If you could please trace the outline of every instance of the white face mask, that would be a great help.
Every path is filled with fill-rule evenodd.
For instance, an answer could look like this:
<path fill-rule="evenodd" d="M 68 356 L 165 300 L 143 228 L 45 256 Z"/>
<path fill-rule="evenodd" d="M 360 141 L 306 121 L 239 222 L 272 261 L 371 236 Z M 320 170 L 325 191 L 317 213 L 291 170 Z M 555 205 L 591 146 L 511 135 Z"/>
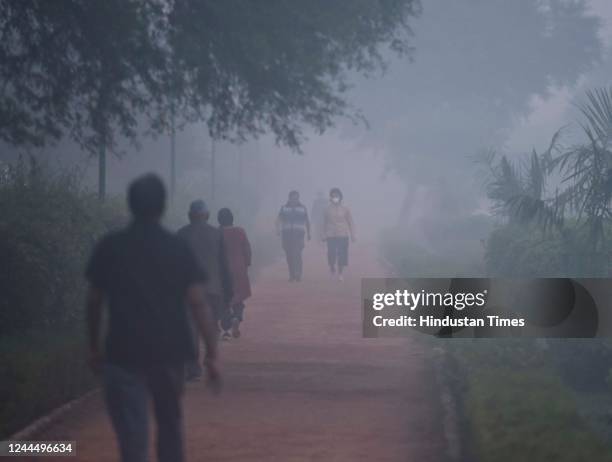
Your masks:
<path fill-rule="evenodd" d="M 336 196 L 334 197 L 332 197 L 331 200 L 334 204 L 338 204 L 340 202 L 340 198 Z"/>

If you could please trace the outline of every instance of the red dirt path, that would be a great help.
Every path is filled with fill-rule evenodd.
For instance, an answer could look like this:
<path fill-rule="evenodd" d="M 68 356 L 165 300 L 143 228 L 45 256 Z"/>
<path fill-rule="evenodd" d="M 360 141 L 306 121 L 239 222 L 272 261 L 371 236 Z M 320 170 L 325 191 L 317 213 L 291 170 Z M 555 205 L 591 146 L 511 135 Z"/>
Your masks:
<path fill-rule="evenodd" d="M 256 461 L 275 462 L 322 461 L 328 462 L 443 461 L 443 441 L 435 386 L 423 347 L 415 338 L 365 339 L 361 337 L 361 325 L 359 285 L 361 276 L 383 276 L 375 258 L 362 249 L 353 258 L 350 272 L 345 283 L 332 280 L 327 273 L 322 249 L 312 243 L 305 252 L 305 276 L 301 283 L 287 283 L 285 265 L 281 262 L 263 271 L 248 304 L 242 338 L 221 344 L 222 369 L 225 381 L 224 391 L 219 397 L 212 396 L 202 382 L 188 384 L 185 402 L 186 442 L 189 461 Z M 44 462 L 65 461 L 109 462 L 118 460 L 115 441 L 99 395 L 88 400 L 39 437 L 46 439 L 76 440 L 78 457 L 55 459 L 48 457 L 37 459 Z"/>

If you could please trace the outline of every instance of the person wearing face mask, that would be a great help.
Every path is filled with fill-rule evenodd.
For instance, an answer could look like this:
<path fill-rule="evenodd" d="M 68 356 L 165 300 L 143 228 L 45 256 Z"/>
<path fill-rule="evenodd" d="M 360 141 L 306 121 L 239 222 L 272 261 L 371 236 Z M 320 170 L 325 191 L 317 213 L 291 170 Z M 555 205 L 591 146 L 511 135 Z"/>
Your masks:
<path fill-rule="evenodd" d="M 300 201 L 299 193 L 296 191 L 291 191 L 286 204 L 282 206 L 279 212 L 276 223 L 277 235 L 281 236 L 282 240 L 282 246 L 286 254 L 289 272 L 289 282 L 300 282 L 302 275 L 302 253 L 305 242 L 305 235 L 310 241 L 311 237 L 310 223 L 307 209 Z"/>
<path fill-rule="evenodd" d="M 324 220 L 324 239 L 327 243 L 327 253 L 329 268 L 334 277 L 337 273 L 338 280 L 343 281 L 343 270 L 348 264 L 348 257 L 349 237 L 352 242 L 355 242 L 354 225 L 351 213 L 348 207 L 342 204 L 343 194 L 339 188 L 332 188 L 330 191 L 330 203 L 325 211 Z"/>

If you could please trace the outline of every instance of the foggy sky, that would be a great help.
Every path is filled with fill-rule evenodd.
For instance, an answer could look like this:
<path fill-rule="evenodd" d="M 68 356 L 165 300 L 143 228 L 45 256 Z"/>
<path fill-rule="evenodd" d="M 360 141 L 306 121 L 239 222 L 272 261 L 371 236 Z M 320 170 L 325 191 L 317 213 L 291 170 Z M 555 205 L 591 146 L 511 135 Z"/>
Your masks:
<path fill-rule="evenodd" d="M 606 0 L 588 0 L 587 17 L 575 23 L 547 16 L 547 1 L 460 0 L 423 0 L 424 14 L 414 22 L 414 60 L 391 58 L 386 74 L 370 81 L 356 76 L 348 98 L 369 120 L 369 128 L 342 120 L 320 137 L 312 133 L 299 155 L 279 146 L 268 136 L 240 145 L 217 143 L 218 176 L 231 189 L 243 182 L 260 196 L 258 226 L 272 230 L 272 221 L 290 188 L 300 190 L 305 205 L 310 206 L 317 191 L 328 192 L 330 187 L 341 187 L 355 215 L 358 237 L 373 238 L 380 229 L 401 222 L 399 214 L 425 214 L 415 202 L 436 193 L 454 197 L 455 204 L 448 213 L 473 213 L 486 208 L 470 156 L 485 147 L 494 147 L 512 154 L 545 148 L 555 130 L 578 117 L 572 103 L 592 86 L 608 85 L 612 62 L 612 4 Z M 177 136 L 178 186 L 184 196 L 210 198 L 210 141 L 203 126 L 189 126 Z M 169 139 L 163 136 L 156 140 L 143 139 L 140 151 L 126 146 L 127 156 L 109 161 L 109 192 L 122 193 L 131 178 L 152 170 L 169 179 Z M 45 155 L 64 165 L 79 163 L 88 182 L 95 186 L 97 161 L 64 142 L 58 148 L 46 150 Z M 554 40 L 538 42 L 534 36 L 554 36 Z M 224 206 L 223 197 L 218 197 L 215 206 Z M 237 173 L 238 165 L 242 165 L 242 176 Z"/>

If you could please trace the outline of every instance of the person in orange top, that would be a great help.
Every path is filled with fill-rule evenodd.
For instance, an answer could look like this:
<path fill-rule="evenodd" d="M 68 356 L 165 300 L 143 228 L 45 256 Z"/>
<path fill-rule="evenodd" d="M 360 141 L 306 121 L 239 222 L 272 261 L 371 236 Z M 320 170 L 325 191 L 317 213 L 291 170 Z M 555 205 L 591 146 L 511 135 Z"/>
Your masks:
<path fill-rule="evenodd" d="M 348 264 L 348 259 L 349 237 L 353 243 L 355 240 L 354 225 L 351 213 L 348 207 L 342 204 L 343 195 L 339 188 L 332 188 L 330 191 L 330 203 L 325 211 L 324 220 L 324 239 L 327 243 L 328 253 L 327 251 L 328 262 L 332 275 L 335 275 L 337 270 L 338 280 L 343 281 L 343 270 Z"/>
<path fill-rule="evenodd" d="M 243 314 L 245 306 L 244 301 L 251 296 L 251 287 L 248 272 L 248 268 L 251 264 L 251 247 L 244 229 L 233 225 L 234 219 L 232 212 L 227 208 L 222 208 L 218 213 L 218 221 L 223 234 L 223 238 L 230 276 L 232 280 L 233 297 L 230 303 L 231 329 L 231 337 L 237 338 L 241 335 L 239 327 L 243 319 Z M 230 336 L 230 333 L 226 330 L 223 335 L 227 340 Z"/>

